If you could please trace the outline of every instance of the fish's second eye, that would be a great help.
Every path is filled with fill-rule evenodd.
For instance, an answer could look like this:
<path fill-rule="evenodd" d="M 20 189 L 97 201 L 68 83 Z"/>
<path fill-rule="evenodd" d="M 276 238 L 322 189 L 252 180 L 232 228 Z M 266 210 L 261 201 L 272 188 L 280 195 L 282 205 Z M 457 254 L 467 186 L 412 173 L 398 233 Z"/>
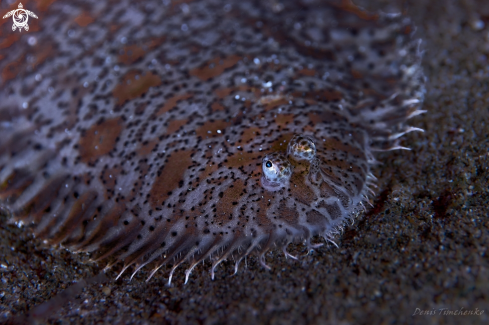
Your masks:
<path fill-rule="evenodd" d="M 271 161 L 267 161 L 266 163 L 266 167 L 269 168 L 273 167 L 272 166 L 272 162 Z"/>
<path fill-rule="evenodd" d="M 288 154 L 288 158 L 293 159 L 297 161 L 303 160 L 312 161 L 316 156 L 316 148 L 315 143 L 312 137 L 307 136 L 303 135 L 295 135 L 291 140 L 288 145 L 287 154 Z"/>

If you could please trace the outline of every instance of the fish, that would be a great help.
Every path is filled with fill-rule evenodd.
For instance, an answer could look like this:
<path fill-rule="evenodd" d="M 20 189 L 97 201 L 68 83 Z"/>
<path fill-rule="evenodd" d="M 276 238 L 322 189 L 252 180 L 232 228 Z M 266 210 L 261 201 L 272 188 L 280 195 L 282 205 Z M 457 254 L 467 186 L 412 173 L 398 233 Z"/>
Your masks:
<path fill-rule="evenodd" d="M 36 237 L 74 252 L 88 252 L 94 261 L 106 261 L 108 267 L 123 264 L 119 277 L 131 268 L 132 277 L 145 266 L 152 266 L 148 281 L 164 266 L 169 266 L 168 283 L 178 268 L 185 264 L 185 283 L 198 263 L 210 260 L 212 280 L 220 262 L 233 258 L 237 273 L 241 260 L 254 253 L 266 270 L 265 253 L 274 248 L 295 259 L 287 250 L 290 243 L 303 243 L 309 250 L 319 247 L 311 241 L 316 236 L 331 244 L 344 227 L 361 215 L 375 195 L 376 178 L 372 172 L 376 152 L 405 149 L 400 142 L 406 133 L 424 130 L 407 125 L 408 120 L 421 114 L 426 82 L 421 66 L 422 49 L 411 20 L 401 13 L 371 13 L 348 1 L 276 1 L 163 1 L 138 2 L 60 1 L 35 4 L 28 2 L 23 6 L 38 15 L 27 33 L 2 30 L 3 41 L 0 47 L 0 206 L 15 224 L 29 227 Z"/>

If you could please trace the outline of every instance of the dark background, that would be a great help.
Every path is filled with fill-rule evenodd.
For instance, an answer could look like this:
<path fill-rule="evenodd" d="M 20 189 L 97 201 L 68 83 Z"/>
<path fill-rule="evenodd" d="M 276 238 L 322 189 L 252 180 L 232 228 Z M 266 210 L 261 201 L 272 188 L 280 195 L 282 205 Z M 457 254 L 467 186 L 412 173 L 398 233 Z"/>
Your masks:
<path fill-rule="evenodd" d="M 410 121 L 427 132 L 407 135 L 403 144 L 413 150 L 380 154 L 377 159 L 383 164 L 375 168 L 379 187 L 374 207 L 337 238 L 338 248 L 330 245 L 320 248 L 297 261 L 287 259 L 277 251 L 266 254 L 266 260 L 272 271 L 263 270 L 255 257 L 247 258 L 247 267 L 243 262 L 237 275 L 232 276 L 234 261 L 223 262 L 217 269 L 215 281 L 210 280 L 210 264 L 199 265 L 185 286 L 183 271 L 177 271 L 171 287 L 166 286 L 168 271 L 162 270 L 147 284 L 148 268 L 141 270 L 131 282 L 128 274 L 114 282 L 119 266 L 108 272 L 109 282 L 88 286 L 61 309 L 46 312 L 48 323 L 128 323 L 213 324 L 240 323 L 301 324 L 307 323 L 358 324 L 489 324 L 489 261 L 487 249 L 489 242 L 488 202 L 489 198 L 489 1 L 434 1 L 416 0 L 392 5 L 392 1 L 361 1 L 369 9 L 401 7 L 416 23 L 425 53 L 423 64 L 428 81 L 424 108 L 429 112 Z M 71 286 L 75 282 L 95 275 L 106 265 L 87 263 L 88 257 L 52 248 L 33 238 L 28 231 L 7 224 L 7 216 L 0 216 L 0 322 L 26 319 L 16 318 Z M 437 311 L 441 308 L 485 311 L 482 316 L 445 316 L 441 315 L 413 316 L 416 310 Z M 305 256 L 307 252 L 301 245 L 289 247 L 292 253 Z"/>

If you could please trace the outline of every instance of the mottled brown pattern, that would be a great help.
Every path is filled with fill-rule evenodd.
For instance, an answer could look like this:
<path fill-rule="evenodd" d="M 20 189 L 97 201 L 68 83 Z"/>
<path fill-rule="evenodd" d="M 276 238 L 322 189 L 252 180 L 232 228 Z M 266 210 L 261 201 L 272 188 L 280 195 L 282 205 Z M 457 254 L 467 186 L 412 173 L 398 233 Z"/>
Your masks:
<path fill-rule="evenodd" d="M 156 75 L 152 73 L 144 73 L 140 71 L 136 70 L 132 70 L 127 73 L 121 78 L 121 82 L 115 87 L 113 91 L 113 95 L 117 100 L 117 104 L 122 104 L 127 101 L 139 97 L 147 92 L 149 88 L 157 86 L 161 84 L 161 79 Z"/>
<path fill-rule="evenodd" d="M 175 95 L 177 96 L 172 96 L 166 100 L 165 104 L 160 108 L 158 110 L 156 113 L 156 116 L 159 116 L 175 108 L 179 102 L 188 99 L 192 97 L 192 94 L 186 93 L 187 94 Z"/>
<path fill-rule="evenodd" d="M 341 210 L 337 203 L 335 201 L 335 203 L 328 205 L 325 207 L 329 214 L 332 220 L 337 220 L 335 219 L 341 218 Z"/>
<path fill-rule="evenodd" d="M 140 148 L 138 149 L 137 154 L 139 156 L 144 157 L 151 153 L 152 151 L 156 149 L 160 140 L 158 139 L 154 139 L 147 141 L 143 142 Z"/>
<path fill-rule="evenodd" d="M 265 191 L 264 193 L 257 198 L 258 202 L 258 209 L 256 212 L 256 220 L 258 225 L 262 227 L 269 227 L 273 224 L 272 222 L 273 218 L 269 215 L 270 207 L 273 202 L 274 196 L 275 196 L 273 192 L 271 192 Z M 292 217 L 288 217 L 293 220 L 293 215 Z"/>
<path fill-rule="evenodd" d="M 299 222 L 299 214 L 297 210 L 295 209 L 289 208 L 281 204 L 278 210 L 279 211 L 278 218 L 285 221 L 288 225 L 295 226 L 300 223 Z"/>
<path fill-rule="evenodd" d="M 291 196 L 296 200 L 302 203 L 307 205 L 311 205 L 317 198 L 313 191 L 305 184 L 305 178 L 308 173 L 307 171 L 296 171 L 293 175 L 291 180 L 294 185 L 298 185 L 290 188 L 291 192 Z M 298 168 L 295 169 L 300 169 L 300 167 Z"/>
<path fill-rule="evenodd" d="M 83 12 L 73 20 L 81 27 L 85 27 L 94 22 L 95 20 L 95 18 L 88 12 Z"/>
<path fill-rule="evenodd" d="M 311 225 L 316 226 L 321 228 L 328 224 L 327 218 L 321 213 L 315 210 L 312 210 L 307 213 L 306 221 Z"/>
<path fill-rule="evenodd" d="M 230 121 L 221 120 L 213 121 L 215 120 L 211 120 L 206 122 L 195 130 L 197 136 L 204 138 L 213 137 L 219 137 L 224 135 L 223 133 L 225 132 L 226 128 L 228 128 L 231 123 Z"/>
<path fill-rule="evenodd" d="M 80 141 L 79 146 L 81 162 L 92 162 L 98 158 L 112 151 L 117 140 L 123 129 L 123 123 L 121 119 L 117 118 L 113 119 L 110 119 L 94 125 L 85 131 L 85 136 Z"/>
<path fill-rule="evenodd" d="M 182 150 L 175 153 L 168 157 L 163 167 L 159 170 L 149 193 L 150 195 L 150 203 L 153 208 L 155 208 L 162 205 L 171 194 L 171 192 L 181 186 L 179 182 L 183 179 L 183 175 L 192 164 L 191 156 L 193 152 L 192 151 Z"/>
<path fill-rule="evenodd" d="M 5 65 L 3 69 L 1 74 L 3 82 L 5 82 L 14 78 L 17 76 L 24 67 L 23 62 L 25 58 L 26 57 L 22 56 L 13 61 L 10 62 L 6 65 Z M 9 47 L 11 45 L 6 43 L 5 47 Z M 17 40 L 12 40 L 12 43 L 16 41 Z M 1 48 L 1 43 L 0 46 Z"/>
<path fill-rule="evenodd" d="M 257 88 L 253 88 L 245 85 L 241 85 L 239 86 L 218 88 L 214 90 L 215 95 L 216 94 L 217 98 L 221 99 L 226 97 L 232 94 L 233 92 L 242 91 L 244 92 L 247 91 L 254 93 L 255 96 L 260 96 L 259 89 Z"/>
<path fill-rule="evenodd" d="M 180 129 L 181 129 L 181 127 L 188 123 L 188 120 L 186 119 L 183 119 L 179 120 L 174 120 L 170 121 L 166 131 L 166 134 L 173 134 Z"/>
<path fill-rule="evenodd" d="M 68 214 L 65 220 L 67 220 L 57 231 L 55 235 L 49 237 L 49 242 L 53 244 L 58 244 L 73 233 L 75 232 L 76 228 L 80 227 L 82 222 L 88 219 L 93 216 L 94 209 L 95 207 L 91 205 L 94 204 L 98 194 L 94 191 L 90 191 L 83 194 L 74 204 Z M 46 232 L 48 233 L 52 230 L 47 227 Z M 40 236 L 45 237 L 41 233 Z"/>
<path fill-rule="evenodd" d="M 399 148 L 399 135 L 412 130 L 405 123 L 410 114 L 417 115 L 424 95 L 424 80 L 419 64 L 422 50 L 409 32 L 410 21 L 406 17 L 380 14 L 370 15 L 347 2 L 243 1 L 135 2 L 59 1 L 52 5 L 43 4 L 31 34 L 6 40 L 0 49 L 1 84 L 0 93 L 0 192 L 2 207 L 12 212 L 17 221 L 33 223 L 33 229 L 40 237 L 74 251 L 88 251 L 93 259 L 106 259 L 110 266 L 123 262 L 122 274 L 131 267 L 135 273 L 148 263 L 167 273 L 170 282 L 178 266 L 186 265 L 186 281 L 198 262 L 212 259 L 211 277 L 220 263 L 233 257 L 236 269 L 242 259 L 252 253 L 260 254 L 259 262 L 266 268 L 265 253 L 276 245 L 285 252 L 289 242 L 302 241 L 312 250 L 311 236 L 318 234 L 328 242 L 368 205 L 375 179 L 372 173 L 374 150 Z"/>
<path fill-rule="evenodd" d="M 252 140 L 261 135 L 260 132 L 260 128 L 256 127 L 250 127 L 242 132 L 242 134 L 239 140 L 237 141 L 240 143 L 248 143 Z"/>
<path fill-rule="evenodd" d="M 215 214 L 218 222 L 226 222 L 230 219 L 232 219 L 233 213 L 232 213 L 239 203 L 239 199 L 242 195 L 242 194 L 245 189 L 244 183 L 242 180 L 238 180 L 230 185 L 229 189 L 224 192 L 220 192 L 218 195 L 221 199 L 219 205 L 216 206 L 216 210 Z"/>
<path fill-rule="evenodd" d="M 280 127 L 284 127 L 288 124 L 292 123 L 294 120 L 294 114 L 280 114 L 275 117 L 275 123 Z"/>
<path fill-rule="evenodd" d="M 284 152 L 287 150 L 287 146 L 290 140 L 295 135 L 292 133 L 285 133 L 285 132 L 281 134 L 279 138 L 274 141 L 270 146 L 272 151 L 275 151 Z"/>
<path fill-rule="evenodd" d="M 124 213 L 127 209 L 124 203 L 118 203 L 112 207 L 109 211 L 107 211 L 104 218 L 98 218 L 90 223 L 96 224 L 92 226 L 90 232 L 83 232 L 83 235 L 79 238 L 74 240 L 70 243 L 70 247 L 73 247 L 73 249 L 81 251 L 85 251 L 89 247 L 97 244 L 101 242 L 105 237 L 107 233 L 107 230 L 116 227 Z M 68 245 L 68 241 L 66 244 Z"/>
<path fill-rule="evenodd" d="M 272 110 L 282 105 L 287 104 L 290 100 L 286 98 L 278 97 L 279 98 L 274 97 L 276 98 L 268 98 L 265 100 L 260 100 L 260 103 L 264 104 L 264 109 L 265 111 Z"/>
<path fill-rule="evenodd" d="M 102 183 L 103 183 L 106 190 L 104 194 L 106 199 L 111 199 L 115 192 L 117 181 L 122 171 L 122 170 L 121 166 L 115 166 L 111 168 L 107 168 L 102 171 L 101 178 Z"/>
<path fill-rule="evenodd" d="M 330 138 L 325 141 L 324 141 L 322 145 L 324 149 L 324 150 L 333 151 L 331 152 L 341 151 L 345 152 L 354 156 L 361 156 L 364 154 L 363 153 L 360 149 L 356 147 L 343 142 L 341 140 L 333 138 Z"/>
<path fill-rule="evenodd" d="M 211 108 L 213 112 L 222 111 L 226 110 L 225 109 L 225 108 L 221 103 L 217 102 L 213 102 L 211 105 Z"/>
<path fill-rule="evenodd" d="M 30 185 L 31 185 L 34 180 L 34 175 L 27 170 L 24 169 L 15 170 L 0 186 L 0 198 L 5 199 L 9 197 L 17 197 Z"/>
<path fill-rule="evenodd" d="M 41 190 L 39 195 L 32 198 L 32 199 L 25 203 L 23 207 L 17 210 L 13 211 L 14 215 L 18 217 L 27 217 L 27 220 L 38 223 L 46 213 L 46 209 L 49 209 L 51 203 L 57 199 L 62 186 L 67 179 L 67 175 L 57 175 L 49 180 Z"/>
<path fill-rule="evenodd" d="M 226 57 L 217 57 L 206 62 L 200 67 L 190 70 L 189 73 L 193 76 L 205 81 L 218 76 L 222 74 L 225 70 L 234 66 L 238 61 L 242 59 L 242 57 L 235 55 L 231 55 Z"/>

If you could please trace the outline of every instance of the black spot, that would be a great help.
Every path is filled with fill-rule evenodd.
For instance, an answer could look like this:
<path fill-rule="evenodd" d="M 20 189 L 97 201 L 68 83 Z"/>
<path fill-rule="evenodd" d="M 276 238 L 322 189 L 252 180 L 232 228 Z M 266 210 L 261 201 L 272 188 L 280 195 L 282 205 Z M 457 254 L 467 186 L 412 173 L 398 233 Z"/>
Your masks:
<path fill-rule="evenodd" d="M 433 218 L 440 219 L 445 219 L 447 216 L 447 210 L 451 203 L 452 203 L 453 197 L 451 192 L 447 190 L 445 190 L 442 195 L 435 200 L 433 200 L 433 209 L 435 213 Z"/>

